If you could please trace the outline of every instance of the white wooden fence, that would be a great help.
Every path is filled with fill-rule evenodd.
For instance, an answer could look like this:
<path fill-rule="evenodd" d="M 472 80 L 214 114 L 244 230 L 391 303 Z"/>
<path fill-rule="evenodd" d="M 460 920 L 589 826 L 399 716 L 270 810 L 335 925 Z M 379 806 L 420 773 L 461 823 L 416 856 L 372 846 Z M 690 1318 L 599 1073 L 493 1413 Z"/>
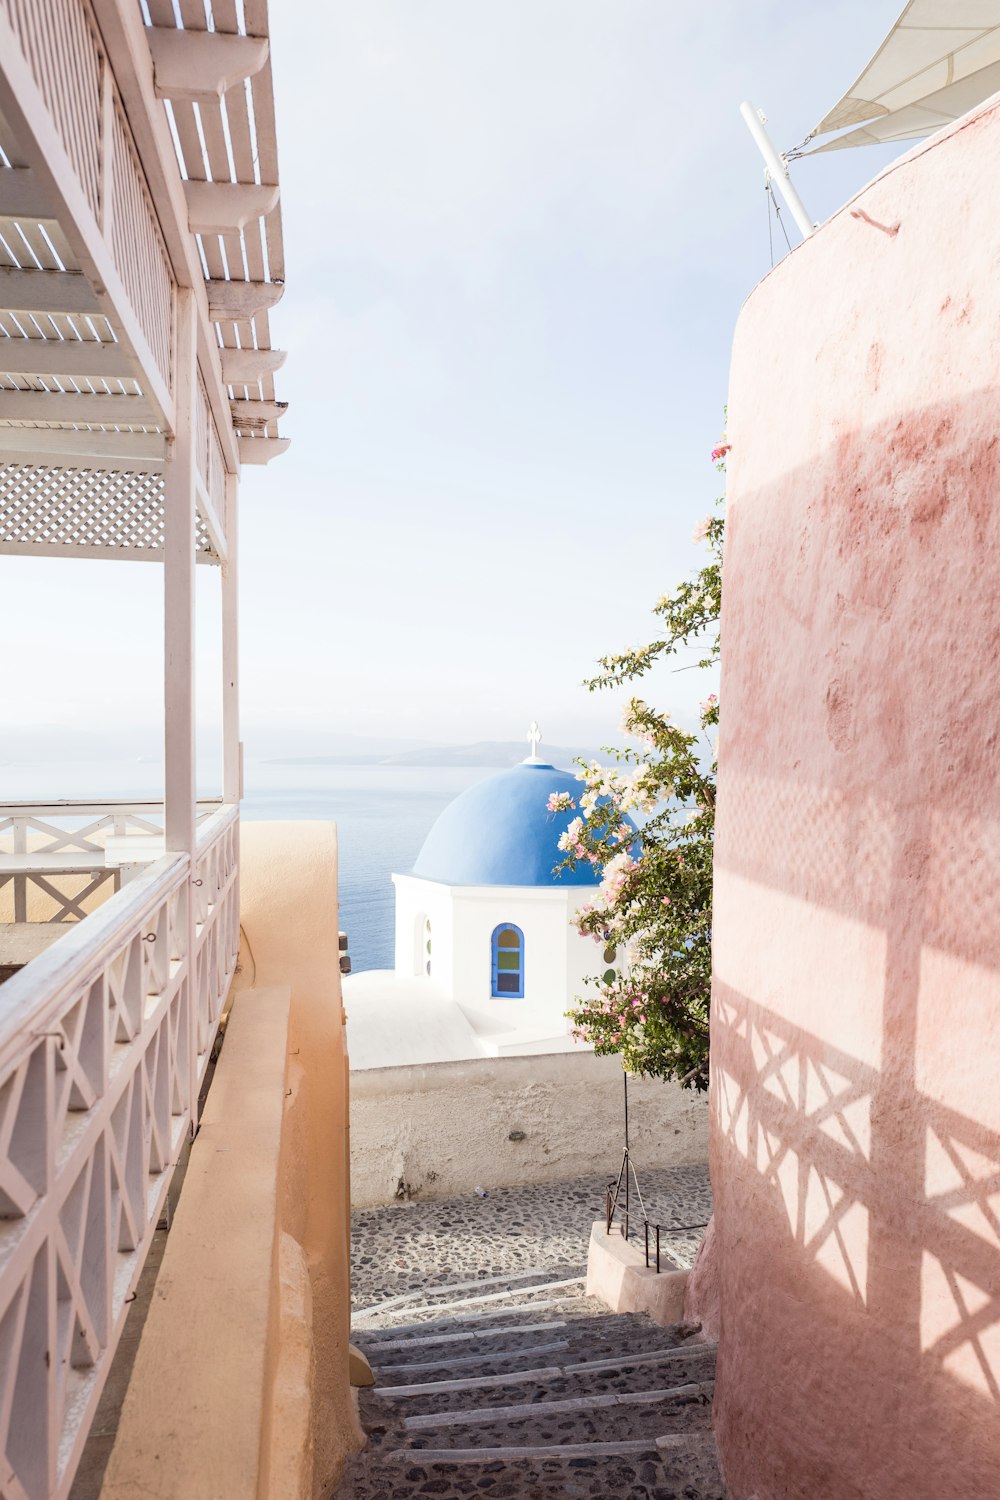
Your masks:
<path fill-rule="evenodd" d="M 12 889 L 11 914 L 16 922 L 39 920 L 28 899 L 33 890 L 49 899 L 43 920 L 54 922 L 82 919 L 89 908 L 84 904 L 99 892 L 103 898 L 120 887 L 120 869 L 106 863 L 105 846 L 108 835 L 120 837 L 132 833 L 163 835 L 163 803 L 151 801 L 119 802 L 64 801 L 60 802 L 0 804 L 0 892 L 8 885 Z M 198 805 L 199 824 L 219 810 L 220 802 L 203 802 Z M 79 888 L 69 890 L 66 877 L 78 877 L 69 882 Z"/>
<path fill-rule="evenodd" d="M 166 1197 L 171 1173 L 191 1129 L 197 1097 L 239 950 L 237 808 L 227 805 L 201 824 L 193 872 L 187 855 L 168 855 L 158 860 L 0 988 L 0 1497 L 4 1500 L 65 1500 L 134 1288 Z"/>

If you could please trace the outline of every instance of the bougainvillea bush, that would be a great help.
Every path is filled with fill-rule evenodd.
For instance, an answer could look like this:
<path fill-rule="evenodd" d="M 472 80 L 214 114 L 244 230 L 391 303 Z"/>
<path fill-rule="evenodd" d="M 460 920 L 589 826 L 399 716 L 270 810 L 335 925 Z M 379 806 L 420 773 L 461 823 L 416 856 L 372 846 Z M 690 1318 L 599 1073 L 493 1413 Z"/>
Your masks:
<path fill-rule="evenodd" d="M 621 727 L 631 744 L 609 752 L 615 764 L 580 763 L 581 795 L 553 794 L 550 808 L 578 812 L 559 842 L 568 868 L 585 860 L 603 873 L 599 893 L 576 915 L 579 930 L 596 938 L 597 971 L 569 1015 L 577 1035 L 601 1054 L 618 1054 L 627 1072 L 677 1080 L 688 1087 L 707 1089 L 711 966 L 712 868 L 716 790 L 716 733 L 719 720 L 718 696 L 710 692 L 700 708 L 698 733 L 687 732 L 638 695 L 627 700 Z M 694 647 L 697 669 L 713 668 L 720 654 L 721 564 L 724 520 L 720 510 L 701 521 L 694 536 L 708 547 L 708 560 L 698 573 L 654 605 L 659 632 L 651 644 L 600 660 L 600 672 L 586 685 L 592 690 L 623 686 L 643 677 L 658 662 Z M 722 471 L 728 446 L 723 440 L 712 456 Z"/>

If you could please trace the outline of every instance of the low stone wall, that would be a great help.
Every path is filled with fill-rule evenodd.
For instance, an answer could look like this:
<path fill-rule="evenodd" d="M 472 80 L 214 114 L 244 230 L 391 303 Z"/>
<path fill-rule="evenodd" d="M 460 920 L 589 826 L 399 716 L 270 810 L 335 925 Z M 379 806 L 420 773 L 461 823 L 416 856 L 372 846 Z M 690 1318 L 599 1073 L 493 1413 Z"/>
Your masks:
<path fill-rule="evenodd" d="M 646 1264 L 641 1226 L 635 1239 L 626 1242 L 615 1225 L 609 1235 L 604 1219 L 593 1224 L 588 1252 L 586 1294 L 602 1301 L 615 1313 L 646 1313 L 659 1327 L 677 1324 L 683 1321 L 688 1271 L 675 1264 L 666 1248 L 661 1258 L 661 1269 Z"/>
<path fill-rule="evenodd" d="M 597 1179 L 613 1177 L 620 1166 L 623 1137 L 623 1085 L 619 1061 L 583 1053 L 491 1058 L 354 1072 L 351 1076 L 351 1177 L 353 1206 L 370 1207 L 402 1198 L 454 1196 L 482 1188 L 554 1182 L 593 1174 Z M 662 1081 L 629 1079 L 629 1112 L 632 1150 L 641 1169 L 698 1164 L 707 1160 L 707 1098 Z"/>

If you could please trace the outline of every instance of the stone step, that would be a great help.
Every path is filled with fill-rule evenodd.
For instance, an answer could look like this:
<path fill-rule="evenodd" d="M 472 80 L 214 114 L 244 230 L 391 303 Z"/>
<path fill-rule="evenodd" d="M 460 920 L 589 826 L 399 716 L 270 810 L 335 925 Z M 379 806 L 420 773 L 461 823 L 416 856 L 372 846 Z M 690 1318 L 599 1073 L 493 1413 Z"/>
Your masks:
<path fill-rule="evenodd" d="M 506 1415 L 496 1421 L 482 1420 L 456 1426 L 438 1425 L 422 1429 L 387 1427 L 377 1447 L 406 1446 L 416 1450 L 432 1447 L 471 1446 L 485 1448 L 582 1442 L 648 1440 L 651 1433 L 679 1434 L 711 1431 L 711 1392 L 692 1392 L 688 1395 L 629 1403 L 601 1407 L 592 1402 L 565 1410 L 552 1410 L 563 1402 L 528 1403 L 528 1412 L 519 1418 Z"/>
<path fill-rule="evenodd" d="M 491 1357 L 479 1353 L 454 1357 L 439 1357 L 435 1359 L 372 1366 L 381 1387 L 394 1384 L 393 1377 L 399 1382 L 419 1373 L 440 1372 L 458 1369 L 479 1370 L 484 1374 L 495 1373 L 496 1367 L 506 1367 L 523 1360 L 538 1362 L 538 1356 L 565 1352 L 570 1346 L 567 1339 L 544 1343 L 527 1343 L 515 1349 L 494 1351 Z"/>
<path fill-rule="evenodd" d="M 453 1298 L 458 1291 L 475 1293 L 487 1288 L 497 1288 L 500 1296 L 517 1293 L 527 1293 L 538 1287 L 555 1284 L 562 1285 L 585 1281 L 585 1265 L 574 1265 L 554 1274 L 551 1268 L 533 1268 L 525 1271 L 483 1276 L 460 1282 L 448 1282 L 435 1286 L 422 1283 L 417 1287 L 373 1305 L 352 1309 L 352 1322 L 360 1327 L 368 1319 L 403 1310 L 409 1311 L 440 1307 L 445 1299 Z M 473 1295 L 471 1301 L 483 1300 Z"/>
<path fill-rule="evenodd" d="M 566 1415 L 587 1417 L 602 1411 L 616 1412 L 623 1408 L 659 1406 L 672 1403 L 705 1405 L 711 1399 L 713 1384 L 708 1381 L 638 1391 L 616 1392 L 552 1399 L 544 1391 L 544 1398 L 518 1404 L 491 1407 L 486 1405 L 456 1409 L 443 1409 L 404 1417 L 403 1426 L 408 1433 L 445 1428 L 506 1426 L 528 1420 L 543 1422 Z"/>
<path fill-rule="evenodd" d="M 433 1318 L 419 1319 L 407 1324 L 367 1328 L 358 1328 L 352 1324 L 352 1339 L 376 1348 L 385 1340 L 407 1334 L 418 1334 L 478 1323 L 489 1325 L 491 1319 L 517 1316 L 564 1308 L 583 1301 L 582 1296 L 567 1295 L 501 1306 L 453 1312 L 446 1318 Z"/>
<path fill-rule="evenodd" d="M 663 1385 L 675 1386 L 709 1379 L 714 1376 L 714 1351 L 664 1350 L 647 1360 L 639 1357 L 617 1361 L 600 1360 L 570 1365 L 529 1366 L 523 1369 L 502 1369 L 411 1382 L 379 1383 L 376 1389 L 382 1400 L 403 1403 L 407 1414 L 469 1406 L 468 1393 L 522 1387 L 541 1387 L 546 1397 L 596 1396 L 606 1393 L 624 1392 L 661 1381 Z M 532 1394 L 521 1399 L 538 1400 L 539 1396 Z"/>
<path fill-rule="evenodd" d="M 380 1377 L 385 1363 L 393 1367 L 393 1381 L 407 1379 L 406 1366 L 414 1361 L 428 1366 L 438 1355 L 445 1360 L 452 1356 L 481 1357 L 488 1366 L 482 1373 L 492 1373 L 491 1362 L 501 1355 L 509 1356 L 553 1340 L 565 1341 L 569 1347 L 559 1362 L 565 1364 L 604 1359 L 619 1360 L 680 1345 L 689 1332 L 688 1326 L 658 1327 L 643 1315 L 625 1315 L 578 1319 L 565 1316 L 564 1308 L 554 1320 L 471 1329 L 459 1325 L 455 1330 L 371 1342 L 363 1334 L 358 1340 Z"/>
<path fill-rule="evenodd" d="M 488 1500 L 491 1495 L 531 1500 L 681 1500 L 728 1500 L 717 1467 L 714 1444 L 706 1433 L 691 1433 L 618 1442 L 510 1446 L 499 1449 L 466 1448 L 383 1451 L 364 1460 L 354 1459 L 348 1467 L 339 1494 L 354 1500 L 383 1500 L 396 1495 L 433 1496 L 437 1500 L 467 1500 L 471 1495 Z"/>
<path fill-rule="evenodd" d="M 484 1329 L 466 1330 L 385 1340 L 374 1346 L 365 1341 L 359 1346 L 367 1353 L 371 1353 L 377 1361 L 380 1353 L 387 1350 L 399 1352 L 425 1349 L 432 1346 L 441 1346 L 472 1342 L 484 1339 L 516 1339 L 525 1334 L 536 1334 L 566 1327 L 565 1320 L 556 1320 L 550 1322 L 512 1325 Z"/>
<path fill-rule="evenodd" d="M 519 1361 L 535 1359 L 542 1354 L 561 1353 L 570 1348 L 570 1340 L 565 1339 L 549 1343 L 534 1343 L 512 1350 L 495 1350 L 490 1353 L 434 1358 L 424 1361 L 373 1366 L 382 1390 L 413 1383 L 407 1378 L 420 1373 L 428 1382 L 432 1374 L 441 1371 L 440 1382 L 447 1382 L 451 1377 L 443 1372 L 460 1369 L 469 1374 L 480 1374 L 485 1377 L 499 1374 Z M 560 1360 L 560 1376 L 626 1372 L 641 1366 L 684 1363 L 697 1360 L 715 1360 L 716 1346 L 712 1343 L 660 1347 L 640 1353 L 633 1352 L 632 1346 L 609 1357 L 573 1361 L 571 1357 Z"/>
<path fill-rule="evenodd" d="M 457 1281 L 449 1286 L 409 1293 L 366 1308 L 355 1308 L 351 1315 L 352 1326 L 376 1332 L 394 1327 L 392 1320 L 402 1317 L 413 1322 L 453 1311 L 468 1311 L 480 1304 L 483 1308 L 513 1300 L 527 1301 L 550 1292 L 560 1292 L 568 1287 L 584 1287 L 586 1282 L 585 1272 L 574 1269 L 573 1274 L 562 1277 L 542 1277 L 532 1281 L 517 1281 L 510 1277 L 490 1277 L 483 1281 Z"/>

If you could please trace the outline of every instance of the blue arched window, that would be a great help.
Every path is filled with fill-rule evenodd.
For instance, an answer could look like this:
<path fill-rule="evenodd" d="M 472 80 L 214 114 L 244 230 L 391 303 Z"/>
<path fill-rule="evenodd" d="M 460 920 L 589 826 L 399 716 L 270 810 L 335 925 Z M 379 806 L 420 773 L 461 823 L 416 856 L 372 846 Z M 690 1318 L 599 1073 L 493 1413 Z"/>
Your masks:
<path fill-rule="evenodd" d="M 524 939 L 522 931 L 511 923 L 500 925 L 494 929 L 491 940 L 492 976 L 491 994 L 494 998 L 522 998 L 524 994 Z"/>

